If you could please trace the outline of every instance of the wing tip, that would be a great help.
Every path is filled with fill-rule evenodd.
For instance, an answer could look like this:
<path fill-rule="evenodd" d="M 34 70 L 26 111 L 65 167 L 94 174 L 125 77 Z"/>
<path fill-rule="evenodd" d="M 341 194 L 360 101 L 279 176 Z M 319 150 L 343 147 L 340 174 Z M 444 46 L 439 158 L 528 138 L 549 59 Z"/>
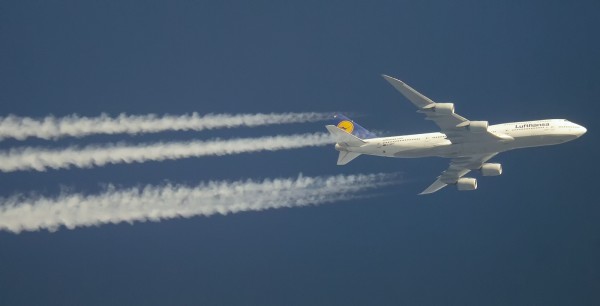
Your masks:
<path fill-rule="evenodd" d="M 402 84 L 403 84 L 405 83 L 400 80 L 385 74 L 381 74 L 382 77 L 386 80 L 391 83 L 392 82 L 398 82 Z"/>
<path fill-rule="evenodd" d="M 447 184 L 438 179 L 432 183 L 428 188 L 424 190 L 420 193 L 418 194 L 421 195 L 430 194 L 438 191 L 443 188 L 447 186 Z"/>

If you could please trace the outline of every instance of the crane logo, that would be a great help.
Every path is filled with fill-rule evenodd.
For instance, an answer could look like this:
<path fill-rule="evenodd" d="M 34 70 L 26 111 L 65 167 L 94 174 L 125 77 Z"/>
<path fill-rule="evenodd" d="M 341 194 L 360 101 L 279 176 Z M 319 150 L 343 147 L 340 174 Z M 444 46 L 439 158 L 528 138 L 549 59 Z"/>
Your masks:
<path fill-rule="evenodd" d="M 345 120 L 338 123 L 337 127 L 345 131 L 346 132 L 351 134 L 352 133 L 354 129 L 354 125 L 351 121 Z"/>

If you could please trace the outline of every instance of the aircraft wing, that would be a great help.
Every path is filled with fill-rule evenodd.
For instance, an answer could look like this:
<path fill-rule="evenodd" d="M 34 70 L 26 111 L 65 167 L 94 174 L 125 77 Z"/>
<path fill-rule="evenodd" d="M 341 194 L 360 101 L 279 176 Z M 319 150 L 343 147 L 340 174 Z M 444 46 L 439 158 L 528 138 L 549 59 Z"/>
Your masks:
<path fill-rule="evenodd" d="M 448 169 L 442 172 L 442 173 L 435 182 L 422 192 L 421 191 L 420 195 L 433 193 L 450 184 L 456 183 L 459 179 L 468 173 L 472 170 L 481 168 L 484 163 L 499 153 L 492 153 L 490 154 L 484 154 L 459 157 L 451 159 L 450 165 Z"/>
<path fill-rule="evenodd" d="M 453 104 L 449 103 L 437 103 L 418 92 L 403 82 L 387 75 L 382 76 L 396 89 L 409 100 L 419 109 L 418 112 L 426 114 L 426 120 L 430 120 L 437 124 L 441 130 L 452 143 L 479 142 L 487 141 L 508 140 L 514 140 L 511 136 L 502 134 L 494 133 L 487 130 L 487 122 L 483 121 L 471 121 L 455 113 Z M 479 128 L 477 129 L 473 128 L 476 123 Z"/>

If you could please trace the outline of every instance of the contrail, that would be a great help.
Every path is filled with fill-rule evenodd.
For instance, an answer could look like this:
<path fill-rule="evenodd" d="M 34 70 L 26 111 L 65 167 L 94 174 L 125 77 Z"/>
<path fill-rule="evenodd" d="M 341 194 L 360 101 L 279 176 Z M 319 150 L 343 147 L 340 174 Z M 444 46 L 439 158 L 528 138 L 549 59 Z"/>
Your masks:
<path fill-rule="evenodd" d="M 147 144 L 130 145 L 126 144 L 99 145 L 93 145 L 82 147 L 70 147 L 63 149 L 48 149 L 32 147 L 14 148 L 7 151 L 0 151 L 0 172 L 7 172 L 26 170 L 44 171 L 48 169 L 64 169 L 72 167 L 85 168 L 121 163 L 139 163 L 149 161 L 157 161 L 216 155 L 227 155 L 263 151 L 272 151 L 326 145 L 334 142 L 328 134 L 320 133 L 301 134 L 282 136 L 274 136 L 255 138 L 242 138 L 226 140 L 222 140 L 179 142 L 163 142 Z"/>
<path fill-rule="evenodd" d="M 82 117 L 75 115 L 60 117 L 49 116 L 42 118 L 33 118 L 11 115 L 4 117 L 0 117 L 0 140 L 11 138 L 22 140 L 31 137 L 46 139 L 56 139 L 64 137 L 82 137 L 94 134 L 132 134 L 153 133 L 165 131 L 198 131 L 210 129 L 229 128 L 244 126 L 251 127 L 267 125 L 322 121 L 327 119 L 329 115 L 325 113 L 307 112 L 297 113 L 218 114 L 199 115 L 195 113 L 178 116 L 169 115 L 159 116 L 154 114 L 144 115 L 133 115 L 121 114 L 115 117 L 103 114 L 97 117 Z"/>
<path fill-rule="evenodd" d="M 211 182 L 203 183 L 193 187 L 181 185 L 151 186 L 125 189 L 120 190 L 111 185 L 100 194 L 92 195 L 64 193 L 55 197 L 33 197 L 15 196 L 0 200 L 0 229 L 15 233 L 45 229 L 53 232 L 63 226 L 69 229 L 86 226 L 96 226 L 109 223 L 156 221 L 181 217 L 208 216 L 215 214 L 223 215 L 245 211 L 257 211 L 276 208 L 314 205 L 360 197 L 360 192 L 390 184 L 397 180 L 394 174 L 379 174 L 342 175 L 317 177 L 305 177 L 301 175 L 295 178 L 268 179 L 263 181 Z"/>

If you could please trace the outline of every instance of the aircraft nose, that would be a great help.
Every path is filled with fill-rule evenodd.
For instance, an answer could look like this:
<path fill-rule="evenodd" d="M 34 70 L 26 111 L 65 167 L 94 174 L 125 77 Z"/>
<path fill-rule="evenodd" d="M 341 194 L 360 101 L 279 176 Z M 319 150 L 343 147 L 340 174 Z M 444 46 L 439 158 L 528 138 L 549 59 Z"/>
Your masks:
<path fill-rule="evenodd" d="M 580 125 L 579 128 L 579 133 L 578 137 L 581 136 L 587 132 L 587 129 L 584 127 Z"/>

